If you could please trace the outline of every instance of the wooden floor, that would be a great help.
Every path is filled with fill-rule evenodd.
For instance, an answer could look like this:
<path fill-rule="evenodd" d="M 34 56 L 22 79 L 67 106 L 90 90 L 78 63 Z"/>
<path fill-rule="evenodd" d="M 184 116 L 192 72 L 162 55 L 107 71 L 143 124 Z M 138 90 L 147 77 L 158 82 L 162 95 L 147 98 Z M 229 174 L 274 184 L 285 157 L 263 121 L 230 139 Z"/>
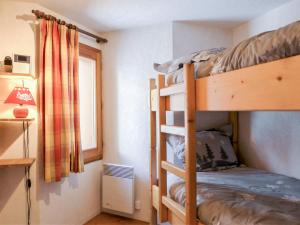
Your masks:
<path fill-rule="evenodd" d="M 87 223 L 84 225 L 149 225 L 149 223 L 144 222 L 130 219 L 118 216 L 105 213 L 102 213 L 100 214 L 91 220 Z"/>

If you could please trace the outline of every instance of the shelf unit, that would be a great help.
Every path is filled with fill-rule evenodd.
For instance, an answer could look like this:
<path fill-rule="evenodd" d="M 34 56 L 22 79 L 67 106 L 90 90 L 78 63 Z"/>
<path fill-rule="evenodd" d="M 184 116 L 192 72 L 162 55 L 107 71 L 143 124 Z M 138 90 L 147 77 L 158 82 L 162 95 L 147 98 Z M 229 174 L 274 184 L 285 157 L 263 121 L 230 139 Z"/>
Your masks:
<path fill-rule="evenodd" d="M 0 122 L 30 122 L 34 121 L 34 118 L 0 118 Z"/>
<path fill-rule="evenodd" d="M 30 191 L 31 187 L 30 170 L 32 166 L 36 159 L 34 158 L 29 158 L 29 147 L 28 149 L 29 141 L 28 137 L 29 135 L 29 123 L 35 119 L 33 118 L 0 118 L 0 122 L 19 122 L 23 124 L 23 144 L 24 158 L 6 159 L 0 159 L 0 169 L 4 168 L 19 167 L 25 167 L 25 185 L 27 204 L 27 220 L 26 224 L 30 224 L 31 210 L 31 197 Z M 33 74 L 14 73 L 0 72 L 0 79 L 5 80 L 5 79 L 10 81 L 17 80 L 22 80 L 23 85 L 24 87 L 24 81 L 26 80 L 30 82 L 36 82 L 36 78 Z"/>
<path fill-rule="evenodd" d="M 35 158 L 17 158 L 15 159 L 0 159 L 0 168 L 7 167 L 16 167 L 20 166 L 29 167 L 35 162 Z M 31 122 L 35 120 L 34 118 L 0 118 L 0 122 L 21 122 L 26 123 Z"/>
<path fill-rule="evenodd" d="M 14 79 L 18 78 L 23 79 L 36 79 L 34 78 L 36 77 L 31 74 L 16 73 L 4 72 L 0 72 L 0 78 L 10 78 Z"/>
<path fill-rule="evenodd" d="M 29 167 L 35 162 L 35 158 L 17 158 L 15 159 L 0 159 L 0 168 L 9 167 L 23 167 L 21 166 Z"/>

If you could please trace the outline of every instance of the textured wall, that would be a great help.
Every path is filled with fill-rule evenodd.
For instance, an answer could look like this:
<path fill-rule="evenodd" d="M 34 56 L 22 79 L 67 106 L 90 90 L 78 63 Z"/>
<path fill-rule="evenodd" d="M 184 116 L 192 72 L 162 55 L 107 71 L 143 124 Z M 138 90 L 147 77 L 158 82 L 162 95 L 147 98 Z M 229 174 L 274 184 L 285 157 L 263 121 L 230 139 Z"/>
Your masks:
<path fill-rule="evenodd" d="M 156 74 L 153 69 L 153 62 L 162 62 L 168 60 L 172 57 L 172 49 L 171 24 L 166 24 L 119 31 L 104 34 L 109 41 L 109 43 L 103 46 L 103 91 L 104 103 L 103 107 L 104 119 L 104 161 L 107 162 L 134 166 L 136 177 L 136 200 L 141 201 L 141 210 L 136 211 L 134 217 L 141 220 L 148 220 L 150 211 L 149 168 L 149 113 L 148 102 L 149 94 L 148 83 L 150 77 L 155 77 Z"/>
<path fill-rule="evenodd" d="M 173 22 L 173 58 L 179 57 L 199 50 L 203 50 L 211 48 L 222 47 L 230 47 L 233 41 L 232 38 L 232 30 L 223 28 L 213 23 L 202 23 L 180 22 Z M 197 131 L 201 130 L 217 127 L 224 124 L 224 123 L 228 122 L 228 113 L 222 112 L 197 112 Z"/>
<path fill-rule="evenodd" d="M 213 23 L 202 23 L 180 22 L 173 22 L 173 58 L 180 57 L 199 50 L 203 50 L 211 48 L 224 47 L 230 47 L 232 44 L 232 31 L 229 29 L 225 29 L 220 26 Z"/>
<path fill-rule="evenodd" d="M 299 148 L 300 122 L 300 112 L 257 112 L 253 113 L 240 113 L 240 147 L 242 156 L 247 164 L 254 167 L 268 170 L 286 175 L 295 177 L 300 179 L 300 166 L 299 162 L 300 154 Z M 300 19 L 299 11 L 300 9 L 300 1 L 295 0 L 254 19 L 254 20 L 242 25 L 234 30 L 234 38 L 235 44 L 243 39 L 256 34 L 262 32 L 280 27 L 292 22 Z"/>
<path fill-rule="evenodd" d="M 262 32 L 279 28 L 297 20 L 300 20 L 299 10 L 300 8 L 300 0 L 293 0 L 260 16 L 255 19 L 241 25 L 233 30 L 233 40 L 235 44 L 242 40 L 251 36 Z"/>

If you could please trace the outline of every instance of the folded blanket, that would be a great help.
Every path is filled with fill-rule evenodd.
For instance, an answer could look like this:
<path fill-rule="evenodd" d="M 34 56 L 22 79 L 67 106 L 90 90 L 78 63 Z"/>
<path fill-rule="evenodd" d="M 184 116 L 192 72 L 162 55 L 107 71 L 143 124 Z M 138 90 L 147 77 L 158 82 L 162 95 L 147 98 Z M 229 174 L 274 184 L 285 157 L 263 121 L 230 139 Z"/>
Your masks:
<path fill-rule="evenodd" d="M 154 63 L 154 69 L 158 72 L 167 75 L 167 84 L 169 85 L 183 82 L 183 65 L 186 64 L 193 63 L 195 67 L 195 78 L 209 76 L 213 67 L 215 63 L 222 55 L 226 48 L 213 48 L 215 49 L 202 50 L 191 54 L 186 56 L 181 57 L 177 59 L 166 62 L 167 63 L 160 64 Z"/>

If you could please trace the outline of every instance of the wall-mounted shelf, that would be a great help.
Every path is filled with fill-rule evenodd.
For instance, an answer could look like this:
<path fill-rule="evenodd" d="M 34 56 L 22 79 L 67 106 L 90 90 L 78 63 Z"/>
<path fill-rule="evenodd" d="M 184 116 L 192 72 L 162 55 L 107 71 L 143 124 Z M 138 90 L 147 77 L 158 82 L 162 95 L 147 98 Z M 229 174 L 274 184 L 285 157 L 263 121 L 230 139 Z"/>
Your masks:
<path fill-rule="evenodd" d="M 36 120 L 33 118 L 0 118 L 0 122 L 30 122 Z"/>
<path fill-rule="evenodd" d="M 29 167 L 35 162 L 35 158 L 21 158 L 19 159 L 0 159 L 0 168 L 7 167 L 18 167 L 25 166 L 23 167 L 29 166 Z"/>
<path fill-rule="evenodd" d="M 4 72 L 0 72 L 0 78 L 18 79 L 35 79 L 35 77 L 31 74 L 14 73 Z"/>

